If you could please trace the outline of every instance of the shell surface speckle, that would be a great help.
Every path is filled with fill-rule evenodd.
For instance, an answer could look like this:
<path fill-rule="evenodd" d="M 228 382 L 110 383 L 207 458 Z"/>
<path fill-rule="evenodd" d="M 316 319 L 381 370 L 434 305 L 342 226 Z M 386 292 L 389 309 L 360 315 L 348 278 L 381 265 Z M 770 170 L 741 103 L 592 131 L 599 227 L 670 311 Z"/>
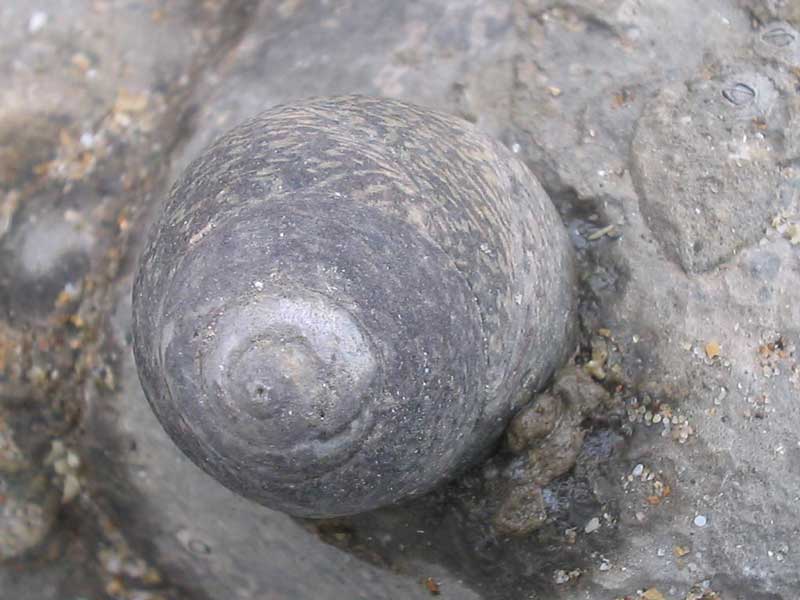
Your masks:
<path fill-rule="evenodd" d="M 165 430 L 195 463 L 231 489 L 265 505 L 297 515 L 329 516 L 363 512 L 428 490 L 471 462 L 496 439 L 513 411 L 550 376 L 569 351 L 574 308 L 574 271 L 572 254 L 560 219 L 538 182 L 510 152 L 461 120 L 398 101 L 359 96 L 312 100 L 267 111 L 230 131 L 193 162 L 175 185 L 143 255 L 134 289 L 134 330 L 137 365 L 146 395 Z"/>

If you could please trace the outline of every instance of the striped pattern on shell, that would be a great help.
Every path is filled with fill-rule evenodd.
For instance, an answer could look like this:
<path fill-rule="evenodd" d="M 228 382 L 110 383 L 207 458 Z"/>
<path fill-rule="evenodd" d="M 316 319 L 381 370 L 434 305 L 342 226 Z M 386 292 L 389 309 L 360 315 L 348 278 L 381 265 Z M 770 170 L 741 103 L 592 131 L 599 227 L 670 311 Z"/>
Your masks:
<path fill-rule="evenodd" d="M 196 464 L 237 493 L 276 509 L 303 516 L 333 516 L 367 511 L 431 489 L 475 460 L 498 437 L 514 410 L 544 383 L 569 352 L 574 309 L 574 266 L 567 235 L 547 195 L 526 168 L 505 148 L 458 119 L 398 101 L 361 97 L 316 99 L 269 110 L 228 132 L 191 164 L 173 188 L 142 257 L 134 289 L 135 352 L 141 381 L 154 411 L 173 440 Z"/>

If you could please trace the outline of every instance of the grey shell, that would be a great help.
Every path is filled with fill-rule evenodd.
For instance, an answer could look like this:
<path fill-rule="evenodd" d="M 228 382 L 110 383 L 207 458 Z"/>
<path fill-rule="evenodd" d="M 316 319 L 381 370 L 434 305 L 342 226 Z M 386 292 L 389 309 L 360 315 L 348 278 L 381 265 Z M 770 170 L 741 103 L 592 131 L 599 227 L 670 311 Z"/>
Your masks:
<path fill-rule="evenodd" d="M 189 166 L 173 188 L 142 257 L 134 289 L 135 354 L 142 384 L 155 413 L 176 444 L 201 468 L 238 494 L 291 514 L 316 517 L 360 513 L 426 491 L 458 472 L 490 447 L 512 415 L 569 354 L 575 307 L 573 255 L 560 219 L 540 184 L 508 150 L 458 119 L 398 101 L 363 97 L 339 97 L 277 107 L 249 120 L 224 135 Z"/>

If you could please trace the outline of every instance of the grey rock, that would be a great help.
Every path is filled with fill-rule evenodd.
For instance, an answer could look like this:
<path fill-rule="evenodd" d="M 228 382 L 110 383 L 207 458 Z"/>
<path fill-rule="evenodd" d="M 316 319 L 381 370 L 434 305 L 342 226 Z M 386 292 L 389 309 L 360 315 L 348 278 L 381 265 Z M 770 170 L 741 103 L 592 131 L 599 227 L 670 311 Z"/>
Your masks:
<path fill-rule="evenodd" d="M 705 272 L 725 262 L 738 251 L 762 238 L 779 205 L 778 190 L 784 179 L 781 168 L 782 146 L 778 138 L 786 124 L 779 91 L 767 74 L 744 67 L 732 67 L 711 78 L 701 78 L 666 88 L 651 102 L 639 122 L 632 148 L 635 181 L 641 193 L 641 210 L 666 255 L 677 261 L 687 272 Z"/>
<path fill-rule="evenodd" d="M 45 464 L 48 441 L 43 432 L 42 424 L 30 408 L 19 408 L 12 412 L 0 404 L 0 439 L 0 561 L 15 559 L 30 553 L 38 547 L 50 532 L 54 525 L 60 504 L 61 493 L 51 469 Z"/>

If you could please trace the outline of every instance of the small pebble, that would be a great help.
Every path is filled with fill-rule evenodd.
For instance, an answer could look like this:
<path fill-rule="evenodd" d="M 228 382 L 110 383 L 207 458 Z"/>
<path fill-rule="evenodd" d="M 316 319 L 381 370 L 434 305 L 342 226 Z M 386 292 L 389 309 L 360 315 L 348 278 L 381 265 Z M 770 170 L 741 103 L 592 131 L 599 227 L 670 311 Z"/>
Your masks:
<path fill-rule="evenodd" d="M 42 11 L 35 11 L 31 16 L 28 25 L 28 29 L 31 34 L 37 33 L 43 29 L 46 25 L 48 20 L 48 14 Z"/>
<path fill-rule="evenodd" d="M 705 346 L 705 352 L 707 357 L 712 360 L 719 357 L 721 353 L 721 347 L 719 343 L 715 341 L 709 341 Z"/>
<path fill-rule="evenodd" d="M 706 526 L 707 522 L 707 518 L 703 515 L 697 515 L 694 519 L 694 525 L 701 528 Z"/>
<path fill-rule="evenodd" d="M 80 138 L 81 145 L 85 148 L 92 148 L 95 143 L 95 136 L 90 132 L 83 132 Z"/>
<path fill-rule="evenodd" d="M 589 534 L 599 529 L 601 525 L 599 518 L 595 517 L 590 520 L 585 527 L 585 533 Z"/>

